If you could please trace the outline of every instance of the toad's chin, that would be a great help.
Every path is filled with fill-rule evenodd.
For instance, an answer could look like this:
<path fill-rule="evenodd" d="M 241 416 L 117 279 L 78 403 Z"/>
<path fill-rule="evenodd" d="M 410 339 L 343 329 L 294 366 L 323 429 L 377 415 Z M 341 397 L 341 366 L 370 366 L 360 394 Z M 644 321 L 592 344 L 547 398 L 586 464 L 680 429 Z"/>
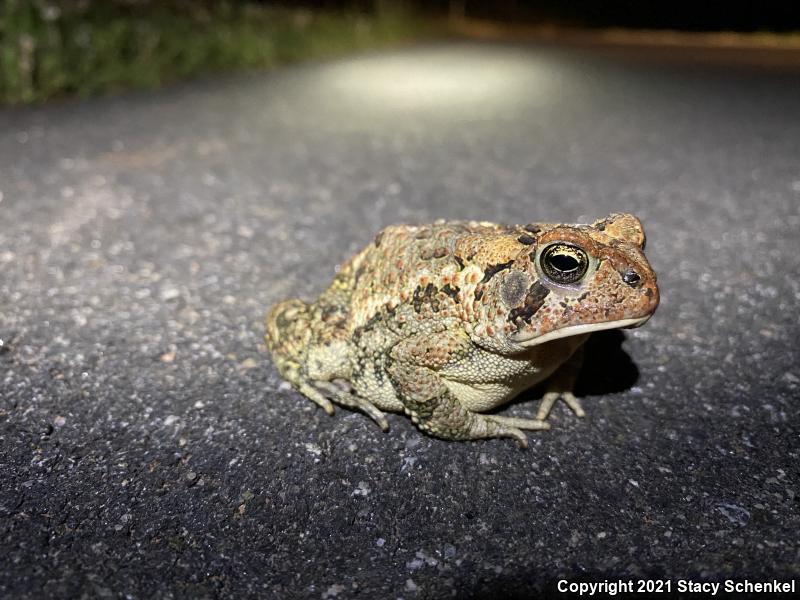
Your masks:
<path fill-rule="evenodd" d="M 587 334 L 610 329 L 633 328 L 643 325 L 652 315 L 650 314 L 643 317 L 634 318 L 588 324 L 582 324 L 569 326 L 557 329 L 542 335 L 537 336 L 520 332 L 511 336 L 510 340 L 527 348 L 535 346 L 555 340 L 568 337 Z"/>

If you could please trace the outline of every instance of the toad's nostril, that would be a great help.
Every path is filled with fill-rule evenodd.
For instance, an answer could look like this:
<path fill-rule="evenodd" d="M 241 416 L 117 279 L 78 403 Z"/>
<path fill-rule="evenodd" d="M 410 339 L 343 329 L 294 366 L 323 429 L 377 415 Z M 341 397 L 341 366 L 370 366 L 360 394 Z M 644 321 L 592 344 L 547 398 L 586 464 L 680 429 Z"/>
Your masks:
<path fill-rule="evenodd" d="M 624 282 L 632 287 L 636 287 L 640 282 L 641 278 L 636 272 L 632 270 L 628 270 L 622 274 L 622 278 Z"/>

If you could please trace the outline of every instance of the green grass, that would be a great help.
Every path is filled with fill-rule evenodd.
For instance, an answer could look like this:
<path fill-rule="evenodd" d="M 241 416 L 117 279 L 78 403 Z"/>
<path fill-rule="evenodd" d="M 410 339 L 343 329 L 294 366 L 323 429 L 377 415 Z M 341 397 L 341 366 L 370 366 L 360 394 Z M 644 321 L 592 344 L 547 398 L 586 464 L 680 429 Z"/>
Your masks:
<path fill-rule="evenodd" d="M 135 87 L 155 87 L 164 83 L 208 72 L 270 67 L 288 62 L 334 55 L 350 51 L 383 46 L 424 34 L 429 27 L 407 14 L 385 10 L 376 15 L 324 13 L 273 8 L 239 2 L 193 3 L 174 0 L 124 4 L 103 0 L 64 1 L 24 0 L 0 0 L 0 102 L 7 104 L 38 103 L 52 98 L 71 95 L 86 96 Z"/>

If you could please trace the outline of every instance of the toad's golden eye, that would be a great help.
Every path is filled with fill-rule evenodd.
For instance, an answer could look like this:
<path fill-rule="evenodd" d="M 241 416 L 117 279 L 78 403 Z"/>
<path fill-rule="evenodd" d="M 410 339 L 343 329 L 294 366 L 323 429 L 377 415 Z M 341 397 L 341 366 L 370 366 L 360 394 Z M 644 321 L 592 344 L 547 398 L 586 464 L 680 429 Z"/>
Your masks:
<path fill-rule="evenodd" d="M 585 275 L 589 266 L 589 259 L 587 253 L 579 247 L 568 243 L 559 242 L 546 247 L 540 254 L 540 267 L 544 274 L 556 284 L 572 284 L 581 280 Z"/>

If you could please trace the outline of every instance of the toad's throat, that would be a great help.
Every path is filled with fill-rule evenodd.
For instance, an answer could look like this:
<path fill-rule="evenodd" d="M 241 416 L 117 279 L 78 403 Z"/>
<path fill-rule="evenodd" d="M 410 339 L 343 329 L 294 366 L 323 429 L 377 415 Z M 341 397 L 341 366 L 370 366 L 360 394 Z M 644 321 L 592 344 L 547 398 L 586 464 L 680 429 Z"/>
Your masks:
<path fill-rule="evenodd" d="M 622 328 L 634 328 L 643 325 L 653 314 L 649 314 L 643 317 L 632 318 L 591 324 L 582 324 L 569 326 L 558 329 L 539 336 L 531 336 L 524 333 L 518 333 L 511 336 L 511 341 L 518 343 L 525 347 L 531 347 L 555 340 L 567 337 L 586 334 L 604 330 Z"/>

